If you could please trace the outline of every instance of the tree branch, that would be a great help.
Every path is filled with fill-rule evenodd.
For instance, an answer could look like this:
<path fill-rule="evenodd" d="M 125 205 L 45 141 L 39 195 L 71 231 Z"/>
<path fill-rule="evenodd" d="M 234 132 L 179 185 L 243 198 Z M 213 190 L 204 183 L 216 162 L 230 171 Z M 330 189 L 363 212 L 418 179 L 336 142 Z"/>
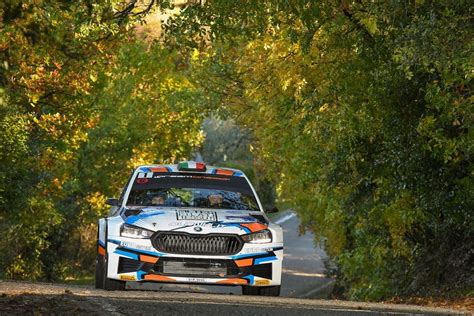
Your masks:
<path fill-rule="evenodd" d="M 349 8 L 347 4 L 343 1 L 341 1 L 341 8 L 343 13 L 348 19 L 356 28 L 357 29 L 363 32 L 367 40 L 371 42 L 375 39 L 373 37 L 370 33 L 364 26 L 360 21 L 360 20 L 355 17 L 354 14 L 349 11 Z"/>

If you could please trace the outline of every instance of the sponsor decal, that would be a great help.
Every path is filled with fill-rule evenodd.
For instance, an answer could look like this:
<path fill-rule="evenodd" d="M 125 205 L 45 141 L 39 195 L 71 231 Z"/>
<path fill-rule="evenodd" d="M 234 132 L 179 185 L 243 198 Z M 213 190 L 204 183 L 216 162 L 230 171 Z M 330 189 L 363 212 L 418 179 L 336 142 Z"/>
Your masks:
<path fill-rule="evenodd" d="M 246 248 L 241 251 L 244 253 L 256 253 L 265 252 L 269 252 L 273 251 L 273 248 Z"/>
<path fill-rule="evenodd" d="M 172 222 L 168 223 L 168 226 L 171 227 L 181 228 L 190 227 L 194 227 L 198 226 L 199 227 L 212 226 L 212 228 L 222 228 L 228 226 L 228 225 L 223 224 L 216 222 L 199 222 L 191 223 L 183 221 L 179 222 Z"/>
<path fill-rule="evenodd" d="M 171 227 L 185 227 L 200 226 L 202 227 L 205 226 L 213 224 L 210 222 L 202 222 L 190 223 L 185 221 L 182 221 L 178 222 L 170 222 L 168 225 Z"/>
<path fill-rule="evenodd" d="M 211 221 L 215 221 L 217 220 L 217 216 L 216 212 L 207 211 L 195 210 L 179 210 L 176 212 L 177 218 L 177 220 L 194 220 Z"/>
<path fill-rule="evenodd" d="M 120 279 L 122 280 L 131 281 L 135 281 L 137 280 L 136 276 L 132 275 L 120 275 Z"/>
<path fill-rule="evenodd" d="M 150 246 L 142 245 L 131 242 L 125 241 L 121 241 L 120 244 L 121 247 L 132 248 L 146 250 L 152 250 L 152 247 Z"/>
<path fill-rule="evenodd" d="M 268 285 L 270 284 L 270 280 L 266 279 L 262 279 L 258 280 L 255 280 L 254 284 L 257 285 Z"/>
<path fill-rule="evenodd" d="M 136 181 L 136 183 L 141 184 L 146 184 L 149 180 L 146 178 L 138 178 Z"/>

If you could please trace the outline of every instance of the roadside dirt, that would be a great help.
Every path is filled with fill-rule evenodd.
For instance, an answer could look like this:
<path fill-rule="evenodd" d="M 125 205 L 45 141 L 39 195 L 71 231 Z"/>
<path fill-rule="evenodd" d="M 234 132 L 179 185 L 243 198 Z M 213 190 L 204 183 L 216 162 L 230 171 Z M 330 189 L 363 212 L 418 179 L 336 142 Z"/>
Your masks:
<path fill-rule="evenodd" d="M 89 286 L 77 286 L 57 284 L 0 281 L 0 315 L 7 315 L 110 315 L 201 315 L 206 314 L 243 315 L 292 315 L 296 316 L 309 315 L 376 315 L 386 314 L 397 315 L 410 315 L 415 314 L 438 315 L 470 314 L 457 310 L 431 308 L 409 305 L 363 303 L 331 300 L 322 300 L 276 297 L 264 297 L 186 292 L 150 291 L 133 291 L 111 292 L 93 289 Z"/>
<path fill-rule="evenodd" d="M 385 303 L 392 304 L 405 304 L 426 306 L 431 307 L 448 308 L 458 310 L 463 310 L 468 311 L 474 314 L 474 297 L 468 297 L 457 299 L 450 299 L 434 297 L 413 297 L 408 299 L 394 299 Z"/>
<path fill-rule="evenodd" d="M 80 314 L 99 315 L 101 310 L 100 306 L 93 306 L 96 304 L 90 304 L 86 298 L 69 294 L 57 295 L 40 295 L 36 294 L 32 295 L 26 293 L 22 294 L 8 295 L 3 293 L 0 298 L 0 313 L 7 315 L 17 314 L 20 315 L 38 315 L 61 314 Z"/>

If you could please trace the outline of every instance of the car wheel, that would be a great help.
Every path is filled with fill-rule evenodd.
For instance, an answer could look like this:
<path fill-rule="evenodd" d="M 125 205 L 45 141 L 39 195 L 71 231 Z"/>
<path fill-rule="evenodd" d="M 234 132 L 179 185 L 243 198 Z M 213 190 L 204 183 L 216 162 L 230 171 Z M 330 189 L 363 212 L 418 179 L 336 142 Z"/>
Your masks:
<path fill-rule="evenodd" d="M 104 256 L 103 256 L 98 253 L 97 254 L 96 260 L 95 279 L 95 287 L 98 289 L 103 289 L 104 279 Z"/>
<path fill-rule="evenodd" d="M 266 287 L 246 286 L 242 286 L 242 294 L 245 295 L 249 295 L 270 296 L 279 296 L 280 292 L 281 286 L 270 286 Z"/>
<path fill-rule="evenodd" d="M 98 227 L 97 234 L 96 257 L 95 278 L 95 288 L 99 289 L 103 289 L 104 279 L 104 271 L 103 273 L 104 268 L 104 264 L 105 256 L 99 253 L 99 229 Z"/>

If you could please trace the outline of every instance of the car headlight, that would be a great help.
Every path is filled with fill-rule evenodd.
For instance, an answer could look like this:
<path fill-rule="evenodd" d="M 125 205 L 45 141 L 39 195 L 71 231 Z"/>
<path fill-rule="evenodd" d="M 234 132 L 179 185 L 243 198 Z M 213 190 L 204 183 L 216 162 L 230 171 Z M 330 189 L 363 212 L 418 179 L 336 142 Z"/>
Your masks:
<path fill-rule="evenodd" d="M 263 230 L 261 231 L 241 236 L 244 241 L 250 243 L 268 243 L 272 242 L 272 235 L 270 231 L 268 230 Z"/>
<path fill-rule="evenodd" d="M 125 224 L 121 227 L 121 231 L 120 234 L 122 237 L 137 238 L 142 239 L 146 238 L 150 238 L 153 234 L 153 232 L 148 230 Z"/>

